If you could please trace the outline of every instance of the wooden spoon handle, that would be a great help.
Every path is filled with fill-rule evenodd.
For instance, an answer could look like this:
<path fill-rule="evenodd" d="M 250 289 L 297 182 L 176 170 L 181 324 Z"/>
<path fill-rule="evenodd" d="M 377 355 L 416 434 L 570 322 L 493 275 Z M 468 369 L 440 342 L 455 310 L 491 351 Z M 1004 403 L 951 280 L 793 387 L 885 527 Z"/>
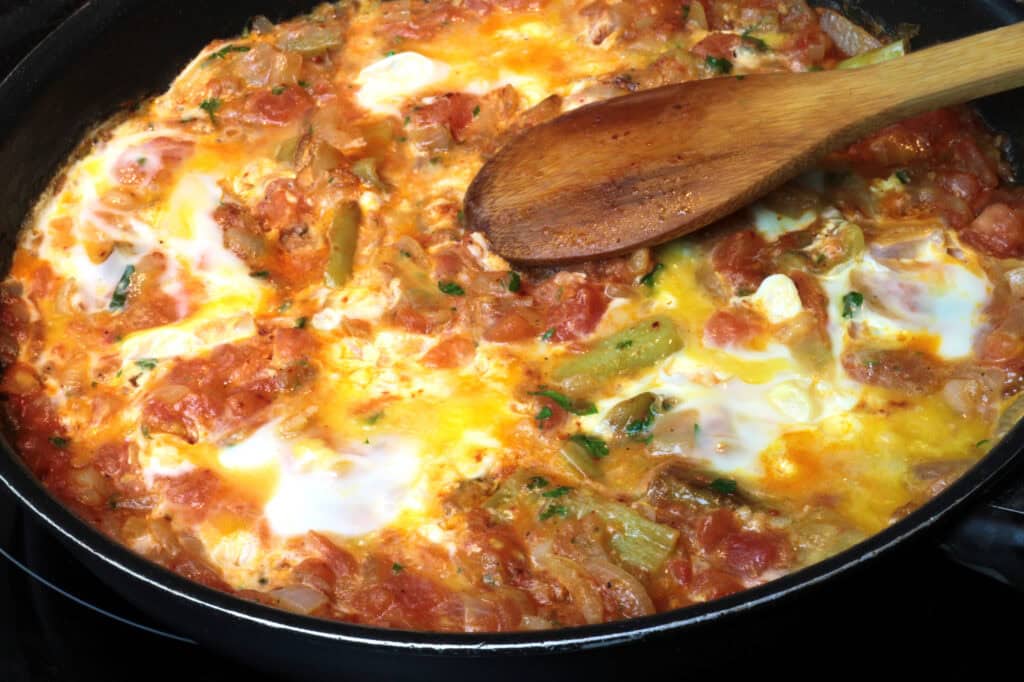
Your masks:
<path fill-rule="evenodd" d="M 834 86 L 845 119 L 858 122 L 843 137 L 855 138 L 887 124 L 924 112 L 975 99 L 1024 85 L 1024 21 L 977 35 L 926 49 L 889 62 L 844 73 Z"/>

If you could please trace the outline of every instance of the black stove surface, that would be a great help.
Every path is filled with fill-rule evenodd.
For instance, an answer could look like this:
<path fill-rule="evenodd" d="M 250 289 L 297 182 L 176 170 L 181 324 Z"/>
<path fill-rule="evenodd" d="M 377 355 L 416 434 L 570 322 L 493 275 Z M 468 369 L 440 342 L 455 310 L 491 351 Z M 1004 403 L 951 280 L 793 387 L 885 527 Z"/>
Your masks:
<path fill-rule="evenodd" d="M 954 563 L 933 543 L 919 543 L 794 607 L 747 616 L 763 619 L 763 627 L 752 641 L 723 643 L 722 652 L 707 652 L 718 659 L 702 661 L 702 668 L 718 669 L 726 680 L 769 669 L 795 676 L 833 676 L 836 672 L 869 671 L 888 677 L 898 673 L 923 675 L 969 675 L 971 680 L 1005 676 L 1020 657 L 1020 624 L 1024 615 L 1024 594 Z M 87 572 L 52 536 L 24 513 L 5 490 L 0 490 L 0 682 L 58 682 L 144 680 L 230 681 L 242 676 L 253 682 L 271 679 L 162 628 Z M 23 11 L 30 2 L 0 0 L 0 73 L 6 73 L 31 46 L 83 0 L 32 0 L 33 14 Z M 649 662 L 660 678 L 686 678 L 691 661 L 660 655 Z M 428 668 L 423 668 L 421 679 L 433 679 Z M 638 677 L 645 672 L 630 670 L 629 677 Z M 1024 573 L 1024 557 L 1016 565 Z"/>

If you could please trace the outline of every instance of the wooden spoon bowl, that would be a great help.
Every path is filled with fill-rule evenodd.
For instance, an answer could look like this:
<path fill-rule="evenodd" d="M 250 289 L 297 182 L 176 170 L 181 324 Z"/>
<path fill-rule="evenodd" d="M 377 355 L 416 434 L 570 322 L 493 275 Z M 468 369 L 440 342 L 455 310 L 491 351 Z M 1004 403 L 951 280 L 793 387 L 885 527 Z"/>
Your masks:
<path fill-rule="evenodd" d="M 465 209 L 469 227 L 484 233 L 497 253 L 514 262 L 533 265 L 564 263 L 614 255 L 665 242 L 707 225 L 743 207 L 810 167 L 822 156 L 888 124 L 916 114 L 1024 85 L 1024 22 L 929 49 L 878 65 L 852 70 L 719 77 L 667 86 L 584 106 L 520 134 L 483 166 L 466 193 Z"/>

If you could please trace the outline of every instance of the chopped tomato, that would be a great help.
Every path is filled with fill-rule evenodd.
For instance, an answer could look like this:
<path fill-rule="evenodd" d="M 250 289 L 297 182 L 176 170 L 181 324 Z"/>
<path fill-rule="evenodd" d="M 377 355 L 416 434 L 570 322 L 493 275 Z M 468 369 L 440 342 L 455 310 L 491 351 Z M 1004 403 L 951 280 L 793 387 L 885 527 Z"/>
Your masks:
<path fill-rule="evenodd" d="M 989 206 L 960 233 L 965 243 L 986 254 L 999 258 L 1017 258 L 1024 257 L 1024 209 L 1014 209 L 1003 203 L 996 203 Z"/>
<path fill-rule="evenodd" d="M 703 339 L 706 345 L 716 347 L 743 346 L 766 331 L 766 320 L 754 311 L 743 307 L 737 307 L 716 311 L 705 324 Z"/>
<path fill-rule="evenodd" d="M 711 261 L 714 269 L 730 287 L 734 296 L 754 293 L 768 273 L 761 261 L 762 252 L 766 246 L 764 239 L 754 230 L 743 230 L 729 235 L 717 243 L 711 253 Z"/>
<path fill-rule="evenodd" d="M 314 103 L 312 98 L 304 89 L 297 86 L 277 86 L 274 90 L 262 92 L 249 99 L 247 103 L 247 109 L 262 123 L 281 126 L 300 118 L 312 109 Z"/>

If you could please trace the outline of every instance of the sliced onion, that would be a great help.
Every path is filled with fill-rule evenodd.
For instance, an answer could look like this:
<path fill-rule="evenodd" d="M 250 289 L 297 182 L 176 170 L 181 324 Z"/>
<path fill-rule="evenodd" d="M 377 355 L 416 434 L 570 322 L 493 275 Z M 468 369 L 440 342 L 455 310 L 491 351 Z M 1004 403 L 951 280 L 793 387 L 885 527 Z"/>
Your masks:
<path fill-rule="evenodd" d="M 568 591 L 574 604 L 588 624 L 595 624 L 603 621 L 604 612 L 602 600 L 585 570 L 575 561 L 553 554 L 550 541 L 535 541 L 531 546 L 531 555 L 535 563 L 543 570 L 547 572 Z"/>
<path fill-rule="evenodd" d="M 266 17 L 262 15 L 258 15 L 252 18 L 251 23 L 252 30 L 257 33 L 265 35 L 274 32 L 274 24 Z"/>
<path fill-rule="evenodd" d="M 1006 273 L 1006 279 L 1013 295 L 1020 298 L 1024 298 L 1024 267 L 1011 270 Z"/>
<path fill-rule="evenodd" d="M 269 593 L 277 600 L 279 606 L 290 611 L 306 615 L 315 611 L 328 602 L 327 597 L 319 591 L 304 585 L 293 585 L 275 589 Z"/>
<path fill-rule="evenodd" d="M 595 557 L 587 560 L 584 564 L 584 568 L 591 576 L 611 590 L 625 617 L 629 618 L 652 614 L 656 611 L 652 601 L 641 582 L 624 569 L 605 559 Z"/>
<path fill-rule="evenodd" d="M 851 57 L 879 48 L 882 44 L 878 39 L 837 12 L 827 9 L 821 14 L 820 23 L 821 28 L 833 41 L 836 45 L 846 56 Z"/>
<path fill-rule="evenodd" d="M 1008 433 L 1024 416 L 1024 394 L 1016 398 L 1003 412 L 998 421 L 996 431 L 996 436 L 999 440 Z"/>
<path fill-rule="evenodd" d="M 695 0 L 689 4 L 689 10 L 687 16 L 687 21 L 692 23 L 698 28 L 704 30 L 708 30 L 708 24 L 704 7 L 701 2 Z"/>

